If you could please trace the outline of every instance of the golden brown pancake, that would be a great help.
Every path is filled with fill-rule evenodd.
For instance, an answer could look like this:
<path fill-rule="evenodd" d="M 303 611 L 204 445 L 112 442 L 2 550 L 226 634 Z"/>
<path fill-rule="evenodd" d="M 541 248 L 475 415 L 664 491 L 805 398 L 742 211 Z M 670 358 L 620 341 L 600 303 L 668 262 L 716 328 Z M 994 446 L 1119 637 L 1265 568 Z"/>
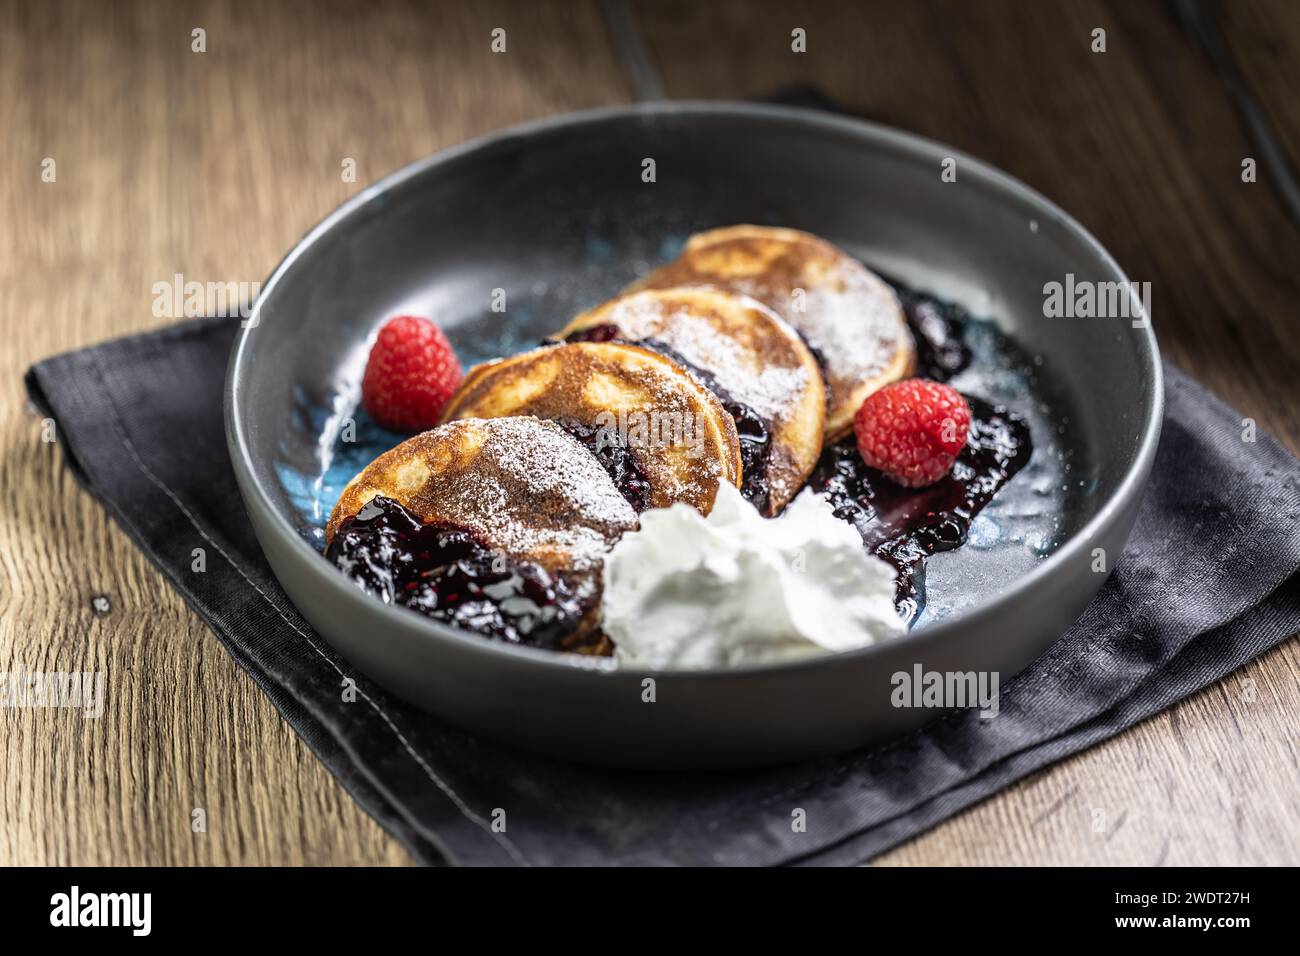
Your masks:
<path fill-rule="evenodd" d="M 821 453 L 825 415 L 825 385 L 816 359 L 794 330 L 767 307 L 751 298 L 708 287 L 678 287 L 623 295 L 576 317 L 560 334 L 561 338 L 594 331 L 626 341 L 647 343 L 685 361 L 736 415 L 736 401 L 747 407 L 737 420 L 744 460 L 742 490 L 765 515 L 778 514 L 803 485 Z"/>
<path fill-rule="evenodd" d="M 648 485 L 647 507 L 660 508 L 683 501 L 706 515 L 711 509 L 720 480 L 740 485 L 741 461 L 735 424 L 715 395 L 673 361 L 651 350 L 630 344 L 585 342 L 546 347 L 474 367 L 444 409 L 443 421 L 525 415 L 608 432 L 629 455 Z"/>
<path fill-rule="evenodd" d="M 327 541 L 372 499 L 380 495 L 398 502 L 424 524 L 437 523 L 468 531 L 479 544 L 511 561 L 536 563 L 554 577 L 562 578 L 587 607 L 559 641 L 557 648 L 592 655 L 610 655 L 613 646 L 599 627 L 600 569 L 606 553 L 623 533 L 636 527 L 639 517 L 597 459 L 581 443 L 557 424 L 525 416 L 487 420 L 469 419 L 444 424 L 409 439 L 372 461 L 345 489 L 327 524 Z"/>
<path fill-rule="evenodd" d="M 792 325 L 819 355 L 828 392 L 825 438 L 830 443 L 851 430 L 853 416 L 867 396 L 885 384 L 910 376 L 915 364 L 915 346 L 899 300 L 889 285 L 842 250 L 810 234 L 791 229 L 740 225 L 698 233 L 689 239 L 680 257 L 643 278 L 632 289 L 659 289 L 682 285 L 705 284 L 748 295 L 763 303 Z"/>
<path fill-rule="evenodd" d="M 469 530 L 482 544 L 514 558 L 532 561 L 552 571 L 597 566 L 606 550 L 625 531 L 637 526 L 638 517 L 607 473 L 583 445 L 555 423 L 524 417 L 488 420 L 469 419 L 445 424 L 413 437 L 377 457 L 347 484 L 326 525 L 327 543 L 344 519 L 353 515 L 378 494 L 397 501 L 424 522 L 441 522 Z"/>

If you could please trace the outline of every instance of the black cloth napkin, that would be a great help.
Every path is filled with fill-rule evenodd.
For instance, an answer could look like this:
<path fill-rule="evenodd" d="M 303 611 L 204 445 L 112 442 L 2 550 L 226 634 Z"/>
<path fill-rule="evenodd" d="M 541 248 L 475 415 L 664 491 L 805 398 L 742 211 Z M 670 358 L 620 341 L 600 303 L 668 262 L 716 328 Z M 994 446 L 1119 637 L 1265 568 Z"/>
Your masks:
<path fill-rule="evenodd" d="M 1242 417 L 1175 369 L 1167 366 L 1167 418 L 1154 472 L 1131 543 L 1101 592 L 1077 624 L 1029 669 L 1003 687 L 999 717 L 981 722 L 974 711 L 956 713 L 885 746 L 796 766 L 758 772 L 692 775 L 598 770 L 524 753 L 445 725 L 372 684 L 322 642 L 288 601 L 264 561 L 242 506 L 227 455 L 222 418 L 222 381 L 238 320 L 205 318 L 52 358 L 30 368 L 25 382 L 35 404 L 54 418 L 67 465 L 163 572 L 354 798 L 422 861 L 476 864 L 700 864 L 861 863 L 1044 766 L 1111 736 L 1221 678 L 1300 629 L 1300 470 L 1295 459 L 1271 436 L 1244 442 Z M 361 692 L 353 703 L 342 700 L 341 675 L 354 676 Z M 806 810 L 806 831 L 792 832 L 792 809 Z M 206 548 L 206 571 L 192 570 L 195 547 Z M 492 826 L 505 810 L 505 833 Z"/>

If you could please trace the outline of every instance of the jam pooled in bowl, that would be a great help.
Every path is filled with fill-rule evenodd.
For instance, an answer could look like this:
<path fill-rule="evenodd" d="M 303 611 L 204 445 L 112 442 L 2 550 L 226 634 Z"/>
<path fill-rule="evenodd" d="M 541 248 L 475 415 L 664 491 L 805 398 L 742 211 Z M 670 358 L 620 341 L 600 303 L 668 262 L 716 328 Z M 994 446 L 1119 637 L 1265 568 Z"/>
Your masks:
<path fill-rule="evenodd" d="M 586 576 L 555 574 L 533 562 L 515 561 L 487 547 L 465 529 L 435 522 L 425 523 L 397 501 L 378 495 L 341 523 L 326 551 L 326 557 L 365 591 L 390 604 L 407 607 L 442 622 L 507 642 L 547 648 L 600 652 L 601 638 L 584 625 L 584 619 L 596 603 L 595 582 Z"/>

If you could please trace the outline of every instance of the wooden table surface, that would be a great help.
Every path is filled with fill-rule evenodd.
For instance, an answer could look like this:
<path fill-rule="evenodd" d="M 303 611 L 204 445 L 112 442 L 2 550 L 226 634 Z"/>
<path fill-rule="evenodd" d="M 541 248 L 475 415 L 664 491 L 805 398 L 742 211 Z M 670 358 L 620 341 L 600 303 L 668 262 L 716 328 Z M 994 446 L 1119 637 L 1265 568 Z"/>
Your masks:
<path fill-rule="evenodd" d="M 179 597 L 65 471 L 23 396 L 20 374 L 34 359 L 163 323 L 151 314 L 152 284 L 178 274 L 201 281 L 260 281 L 305 230 L 366 183 L 426 154 L 512 122 L 634 98 L 626 51 L 596 3 L 373 3 L 0 3 L 0 491 L 0 671 L 104 670 L 110 704 L 99 721 L 61 710 L 0 710 L 0 864 L 407 864 L 408 855 L 349 799 Z M 748 97 L 791 83 L 812 83 L 859 114 L 948 142 L 1007 169 L 1075 214 L 1138 280 L 1153 282 L 1153 318 L 1165 355 L 1300 450 L 1300 232 L 1267 182 L 1242 183 L 1241 161 L 1255 152 L 1211 68 L 1158 3 L 745 4 L 740 2 L 639 4 L 631 14 L 669 97 Z M 1117 864 L 1300 863 L 1300 643 L 1293 639 L 1238 673 L 1109 742 L 1037 775 L 882 857 L 880 864 Z M 1227 4 L 1222 29 L 1294 163 L 1300 156 L 1300 6 L 1284 1 Z M 790 51 L 793 28 L 807 30 L 807 53 Z M 504 55 L 489 49 L 494 27 L 508 31 Z M 206 809 L 207 832 L 191 832 L 192 808 Z M 356 159 L 357 183 L 342 182 L 341 161 Z M 1106 53 L 1091 52 L 1093 29 L 1106 29 Z M 206 30 L 206 53 L 192 51 L 194 29 Z M 45 159 L 55 160 L 55 182 L 41 179 Z"/>

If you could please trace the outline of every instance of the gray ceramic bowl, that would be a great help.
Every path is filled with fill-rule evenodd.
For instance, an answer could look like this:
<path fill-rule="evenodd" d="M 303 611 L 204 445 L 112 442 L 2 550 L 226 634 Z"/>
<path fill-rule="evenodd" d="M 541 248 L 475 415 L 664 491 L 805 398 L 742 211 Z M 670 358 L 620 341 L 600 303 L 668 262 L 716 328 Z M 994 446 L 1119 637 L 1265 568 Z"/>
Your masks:
<path fill-rule="evenodd" d="M 291 252 L 267 283 L 231 357 L 226 410 L 230 452 L 247 508 L 268 560 L 289 596 L 322 636 L 364 673 L 434 714 L 492 737 L 588 761 L 616 765 L 718 767 L 780 762 L 858 746 L 912 729 L 936 717 L 935 711 L 891 706 L 891 674 L 912 669 L 1000 672 L 1003 684 L 1047 648 L 1081 612 L 1105 579 L 1092 568 L 1099 547 L 1113 564 L 1131 528 L 1158 441 L 1163 389 L 1155 339 L 1127 320 L 1045 317 L 1043 286 L 1048 281 L 1125 281 L 1117 264 L 1080 225 L 1038 194 L 970 156 L 893 130 L 810 111 L 737 104 L 659 104 L 577 114 L 518 127 L 420 161 L 360 193 L 321 223 Z M 946 297 L 993 321 L 980 332 L 986 352 L 1002 330 L 1022 349 L 1023 361 L 977 373 L 967 390 L 1001 400 L 1030 418 L 1036 445 L 1033 461 L 994 502 L 971 544 L 929 562 L 930 609 L 909 637 L 858 651 L 785 665 L 712 672 L 619 672 L 580 658 L 492 642 L 365 596 L 322 558 L 320 528 L 344 480 L 395 438 L 373 430 L 354 409 L 367 343 L 380 321 L 403 310 L 429 315 L 444 325 L 466 364 L 529 345 L 652 266 L 672 257 L 686 234 L 736 221 L 781 224 L 818 233 L 909 285 Z M 339 440 L 355 413 L 361 430 L 357 442 Z M 504 314 L 489 308 L 498 288 L 507 296 Z M 940 169 L 955 158 L 956 182 L 944 182 Z M 655 182 L 642 181 L 646 158 L 655 159 Z M 655 679 L 654 703 L 642 700 L 646 677 Z"/>

